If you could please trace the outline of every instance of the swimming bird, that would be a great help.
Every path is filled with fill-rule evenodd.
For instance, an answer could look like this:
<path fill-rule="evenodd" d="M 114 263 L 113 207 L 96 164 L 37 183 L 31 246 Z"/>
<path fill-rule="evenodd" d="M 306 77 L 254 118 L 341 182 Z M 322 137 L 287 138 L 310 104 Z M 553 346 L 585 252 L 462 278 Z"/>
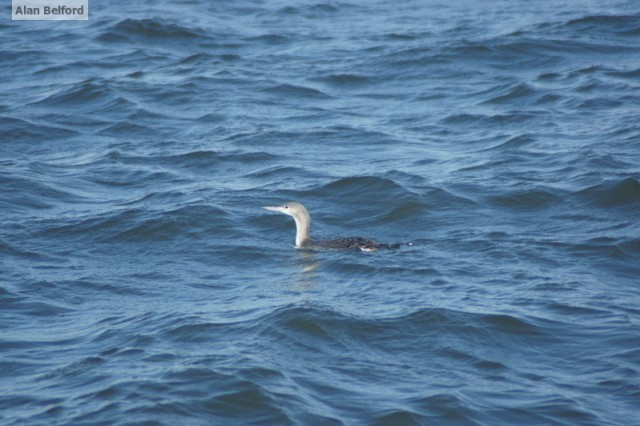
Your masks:
<path fill-rule="evenodd" d="M 327 248 L 338 249 L 359 249 L 363 251 L 374 251 L 383 248 L 397 248 L 401 245 L 395 244 L 391 245 L 360 237 L 345 237 L 336 239 L 315 241 L 310 236 L 311 219 L 307 210 L 302 204 L 295 202 L 291 202 L 280 206 L 272 207 L 268 206 L 262 208 L 272 211 L 283 213 L 293 217 L 296 224 L 296 232 L 295 247 L 299 249 Z"/>

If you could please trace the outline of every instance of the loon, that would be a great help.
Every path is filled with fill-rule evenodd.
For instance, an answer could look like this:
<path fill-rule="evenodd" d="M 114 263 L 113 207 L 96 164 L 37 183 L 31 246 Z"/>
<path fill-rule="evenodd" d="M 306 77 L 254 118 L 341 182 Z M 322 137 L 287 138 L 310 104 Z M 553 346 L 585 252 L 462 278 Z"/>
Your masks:
<path fill-rule="evenodd" d="M 302 204 L 295 202 L 291 202 L 281 206 L 273 207 L 262 207 L 265 209 L 286 214 L 294 218 L 296 225 L 296 232 L 295 247 L 299 249 L 316 248 L 345 249 L 358 249 L 368 252 L 384 248 L 398 248 L 401 244 L 386 244 L 360 237 L 347 237 L 335 239 L 315 241 L 311 239 L 310 234 L 311 221 L 310 216 L 307 210 Z"/>

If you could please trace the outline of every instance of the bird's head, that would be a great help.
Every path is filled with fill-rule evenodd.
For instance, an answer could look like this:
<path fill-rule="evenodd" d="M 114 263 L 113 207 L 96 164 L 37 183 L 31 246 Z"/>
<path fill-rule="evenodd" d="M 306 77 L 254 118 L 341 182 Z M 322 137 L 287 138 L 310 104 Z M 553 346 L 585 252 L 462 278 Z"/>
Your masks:
<path fill-rule="evenodd" d="M 308 214 L 305 208 L 302 204 L 295 202 L 291 202 L 278 206 L 268 206 L 262 207 L 267 210 L 274 211 L 286 214 L 295 217 L 301 214 L 307 213 Z"/>

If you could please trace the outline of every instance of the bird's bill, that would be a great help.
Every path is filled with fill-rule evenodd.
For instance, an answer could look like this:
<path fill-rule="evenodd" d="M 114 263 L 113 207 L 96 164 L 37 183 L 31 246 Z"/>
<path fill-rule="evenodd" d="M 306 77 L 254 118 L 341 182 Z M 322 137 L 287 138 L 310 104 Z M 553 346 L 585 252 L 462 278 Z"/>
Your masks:
<path fill-rule="evenodd" d="M 263 208 L 267 210 L 279 212 L 283 212 L 284 210 L 284 208 L 280 206 L 273 207 L 271 206 L 264 206 Z"/>

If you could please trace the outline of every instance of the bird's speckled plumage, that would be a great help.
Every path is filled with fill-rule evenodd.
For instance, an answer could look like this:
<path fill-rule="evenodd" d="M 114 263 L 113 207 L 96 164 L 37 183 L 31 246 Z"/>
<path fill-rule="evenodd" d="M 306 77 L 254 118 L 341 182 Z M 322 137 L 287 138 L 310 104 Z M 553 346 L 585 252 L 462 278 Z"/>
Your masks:
<path fill-rule="evenodd" d="M 383 248 L 396 248 L 400 245 L 391 245 L 360 237 L 346 237 L 335 239 L 314 241 L 310 236 L 311 221 L 309 213 L 302 204 L 295 202 L 292 202 L 276 207 L 263 207 L 266 209 L 283 213 L 293 217 L 296 224 L 296 248 L 303 248 L 310 249 L 317 248 L 340 249 L 359 249 L 363 251 L 374 251 Z"/>

